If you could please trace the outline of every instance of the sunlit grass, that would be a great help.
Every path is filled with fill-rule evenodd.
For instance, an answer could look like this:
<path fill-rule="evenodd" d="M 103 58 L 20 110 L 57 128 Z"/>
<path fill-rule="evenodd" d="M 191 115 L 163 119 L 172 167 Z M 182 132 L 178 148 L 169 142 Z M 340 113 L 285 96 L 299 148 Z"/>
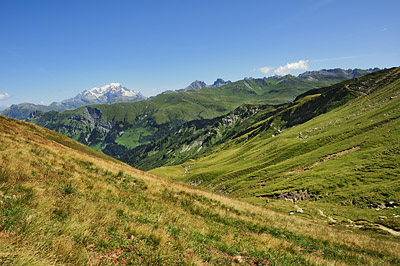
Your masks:
<path fill-rule="evenodd" d="M 353 81 L 348 81 L 332 87 L 349 86 L 361 91 L 370 85 L 372 89 L 368 94 L 360 93 L 358 97 L 328 112 L 315 117 L 305 123 L 285 129 L 277 136 L 273 130 L 259 130 L 263 124 L 271 122 L 271 116 L 254 124 L 249 129 L 245 129 L 247 133 L 213 148 L 210 152 L 186 162 L 181 165 L 162 167 L 149 171 L 155 174 L 182 181 L 209 190 L 259 205 L 265 206 L 266 197 L 270 199 L 269 208 L 286 213 L 297 209 L 282 200 L 273 200 L 281 194 L 303 190 L 307 190 L 311 199 L 297 203 L 306 210 L 303 216 L 308 218 L 329 221 L 320 215 L 318 209 L 322 209 L 329 215 L 336 218 L 343 227 L 352 225 L 349 219 L 355 221 L 360 220 L 368 222 L 361 229 L 384 234 L 375 224 L 382 224 L 400 232 L 399 209 L 389 208 L 376 210 L 376 206 L 385 202 L 399 202 L 400 193 L 400 159 L 399 152 L 400 134 L 396 131 L 400 126 L 400 68 L 393 68 Z M 302 98 L 291 107 L 292 111 L 311 100 L 317 100 L 322 95 L 317 92 L 316 96 Z M 275 126 L 282 122 L 279 115 L 272 120 Z M 183 170 L 189 165 L 192 167 L 187 171 Z"/>

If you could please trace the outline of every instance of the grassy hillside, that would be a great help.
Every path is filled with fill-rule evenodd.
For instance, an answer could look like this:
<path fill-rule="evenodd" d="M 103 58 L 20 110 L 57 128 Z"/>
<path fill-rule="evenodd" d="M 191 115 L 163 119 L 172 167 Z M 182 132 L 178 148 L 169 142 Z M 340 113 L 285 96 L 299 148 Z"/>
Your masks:
<path fill-rule="evenodd" d="M 301 213 L 290 215 L 273 211 L 267 207 L 259 207 L 243 202 L 195 189 L 189 186 L 139 171 L 61 135 L 34 125 L 0 116 L 0 265 L 330 265 L 348 265 L 363 264 L 388 265 L 400 263 L 398 238 L 387 234 L 360 230 L 353 228 L 328 226 L 323 220 L 311 220 Z"/>
<path fill-rule="evenodd" d="M 150 143 L 132 149 L 119 159 L 138 168 L 145 170 L 149 170 L 157 167 L 175 165 L 180 164 L 191 158 L 194 158 L 227 141 L 233 139 L 240 139 L 239 137 L 246 134 L 251 133 L 248 137 L 254 136 L 268 129 L 274 130 L 274 136 L 289 127 L 303 123 L 334 108 L 342 105 L 364 92 L 356 87 L 359 81 L 355 79 L 333 85 L 319 88 L 312 89 L 298 96 L 294 102 L 277 105 L 245 104 L 237 108 L 226 115 L 212 119 L 200 119 L 187 122 L 178 127 L 175 131 Z M 288 82 L 295 77 L 288 76 L 284 83 Z M 311 75 L 315 72 L 305 72 L 303 76 Z"/>
<path fill-rule="evenodd" d="M 317 214 L 321 208 L 341 222 L 351 224 L 348 220 L 366 220 L 371 223 L 379 223 L 387 225 L 396 230 L 400 230 L 400 212 L 394 208 L 384 208 L 387 206 L 400 205 L 400 135 L 398 131 L 400 127 L 400 67 L 371 74 L 359 79 L 344 82 L 333 86 L 312 90 L 299 96 L 294 103 L 275 114 L 266 116 L 253 124 L 234 138 L 216 147 L 201 157 L 178 166 L 158 168 L 151 172 L 166 176 L 261 205 L 269 198 L 274 208 L 288 211 L 286 203 L 279 199 L 305 199 L 299 204 L 307 209 L 309 215 Z"/>
<path fill-rule="evenodd" d="M 376 70 L 355 71 L 332 70 L 333 76 L 319 78 L 318 70 L 313 77 L 302 78 L 289 75 L 282 77 L 273 77 L 262 79 L 245 79 L 216 88 L 204 88 L 200 90 L 191 90 L 183 92 L 172 92 L 159 95 L 148 100 L 131 103 L 120 103 L 108 105 L 94 105 L 63 112 L 37 112 L 31 115 L 30 121 L 39 125 L 59 132 L 118 159 L 122 158 L 134 148 L 157 140 L 168 134 L 175 132 L 183 123 L 194 120 L 205 119 L 211 119 L 229 113 L 239 106 L 246 103 L 278 104 L 291 101 L 298 95 L 310 89 L 348 79 L 350 75 L 362 75 Z"/>
<path fill-rule="evenodd" d="M 354 83 L 358 84 L 359 80 L 352 80 L 321 88 L 312 89 L 305 93 L 298 96 L 294 102 L 285 104 L 275 105 L 245 104 L 226 115 L 212 119 L 193 120 L 178 127 L 176 131 L 148 144 L 140 146 L 131 150 L 127 156 L 121 158 L 124 162 L 144 170 L 148 170 L 156 167 L 179 164 L 185 162 L 187 159 L 196 157 L 223 143 L 233 139 L 240 139 L 241 136 L 251 133 L 247 138 L 251 138 L 268 129 L 273 130 L 275 136 L 287 128 L 307 121 L 336 107 L 344 104 L 355 97 L 359 96 L 360 92 L 357 88 L 353 89 Z"/>

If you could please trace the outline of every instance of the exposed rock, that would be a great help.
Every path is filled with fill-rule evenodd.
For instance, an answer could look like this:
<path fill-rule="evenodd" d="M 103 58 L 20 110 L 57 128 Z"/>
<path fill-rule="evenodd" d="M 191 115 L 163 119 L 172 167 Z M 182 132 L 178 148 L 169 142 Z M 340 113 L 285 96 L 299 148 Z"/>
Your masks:
<path fill-rule="evenodd" d="M 211 85 L 206 86 L 210 88 L 215 88 L 231 83 L 231 81 L 230 80 L 226 81 L 222 80 L 224 79 L 219 78 Z"/>
<path fill-rule="evenodd" d="M 184 89 L 183 90 L 183 91 L 192 90 L 199 90 L 205 87 L 207 87 L 207 84 L 203 81 L 196 80 L 189 85 L 189 86 Z"/>
<path fill-rule="evenodd" d="M 187 165 L 187 167 L 186 165 L 184 169 L 185 171 L 184 175 L 186 175 L 191 168 L 195 166 L 193 165 Z"/>
<path fill-rule="evenodd" d="M 299 213 L 303 213 L 304 212 L 302 208 L 298 207 L 297 206 L 296 212 Z"/>
<path fill-rule="evenodd" d="M 378 209 L 385 209 L 386 207 L 385 203 L 382 203 L 376 207 L 380 208 Z"/>
<path fill-rule="evenodd" d="M 188 182 L 189 185 L 194 186 L 198 186 L 202 184 L 203 182 L 203 180 L 198 180 L 196 181 L 192 181 Z"/>
<path fill-rule="evenodd" d="M 219 77 L 212 85 L 208 85 L 203 81 L 196 80 L 190 84 L 190 85 L 183 89 L 177 90 L 177 92 L 184 92 L 190 90 L 199 90 L 203 88 L 215 88 L 231 83 L 231 80 L 225 81 Z"/>
<path fill-rule="evenodd" d="M 371 204 L 367 207 L 369 208 L 373 208 L 377 210 L 389 208 L 398 208 L 396 207 L 400 206 L 400 201 L 396 202 L 394 201 L 390 201 L 388 202 L 383 202 L 379 204 Z"/>
<path fill-rule="evenodd" d="M 225 185 L 223 186 L 219 189 L 214 192 L 219 194 L 224 192 L 228 189 L 227 188 Z"/>
<path fill-rule="evenodd" d="M 269 198 L 283 200 L 297 201 L 306 200 L 313 198 L 316 195 L 310 194 L 306 188 L 305 190 L 301 190 L 288 192 L 284 192 L 279 194 L 277 194 L 270 196 L 266 196 Z"/>

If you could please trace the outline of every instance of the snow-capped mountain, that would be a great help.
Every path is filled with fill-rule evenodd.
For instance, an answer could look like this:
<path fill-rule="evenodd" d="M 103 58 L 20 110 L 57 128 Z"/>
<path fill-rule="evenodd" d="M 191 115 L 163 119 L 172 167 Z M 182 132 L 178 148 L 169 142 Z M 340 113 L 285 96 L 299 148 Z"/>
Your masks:
<path fill-rule="evenodd" d="M 29 118 L 38 111 L 42 112 L 55 111 L 63 111 L 94 104 L 107 104 L 119 102 L 132 102 L 147 99 L 139 92 L 130 90 L 118 83 L 112 83 L 98 88 L 94 88 L 87 90 L 85 90 L 74 97 L 60 102 L 54 102 L 49 105 L 41 105 L 29 103 L 14 104 L 0 112 L 1 115 L 3 115 L 18 119 L 25 120 Z"/>
<path fill-rule="evenodd" d="M 75 104 L 80 102 L 84 102 L 86 106 L 87 103 L 94 104 L 105 104 L 119 102 L 129 102 L 141 100 L 147 98 L 139 92 L 134 91 L 122 86 L 120 83 L 110 83 L 110 84 L 103 86 L 99 88 L 93 88 L 89 90 L 85 90 L 74 97 L 66 100 L 62 101 L 62 104 Z"/>

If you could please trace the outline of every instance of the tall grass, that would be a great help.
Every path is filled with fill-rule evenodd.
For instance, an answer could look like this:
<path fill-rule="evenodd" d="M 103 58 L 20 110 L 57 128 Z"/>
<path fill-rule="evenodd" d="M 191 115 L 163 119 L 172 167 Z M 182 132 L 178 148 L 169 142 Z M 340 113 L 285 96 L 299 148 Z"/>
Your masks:
<path fill-rule="evenodd" d="M 335 265 L 365 264 L 387 265 L 400 263 L 398 239 L 387 235 L 378 235 L 373 233 L 328 226 L 325 222 L 315 221 L 298 216 L 291 216 L 262 207 L 218 195 L 137 170 L 91 150 L 87 153 L 87 148 L 62 136 L 26 123 L 0 117 L 0 163 L 1 167 L 0 196 L 0 264 L 5 265 L 233 265 Z"/>

